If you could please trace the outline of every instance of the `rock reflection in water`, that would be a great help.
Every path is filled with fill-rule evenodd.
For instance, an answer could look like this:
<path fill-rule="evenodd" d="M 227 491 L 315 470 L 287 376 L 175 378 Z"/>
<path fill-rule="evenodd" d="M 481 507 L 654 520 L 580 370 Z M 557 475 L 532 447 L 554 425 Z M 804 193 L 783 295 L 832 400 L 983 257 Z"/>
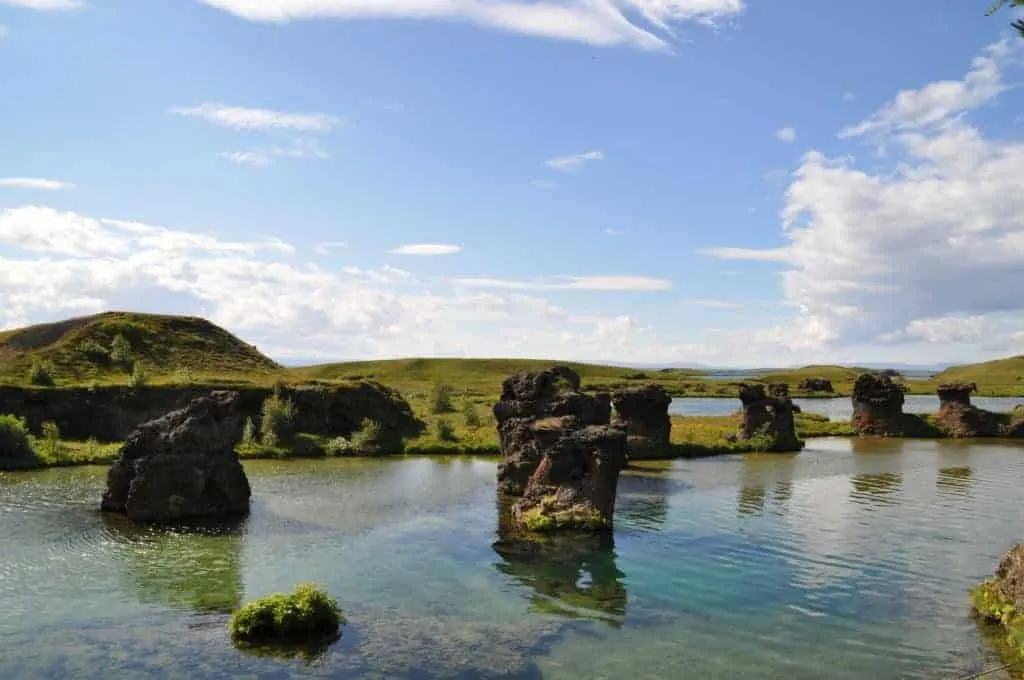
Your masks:
<path fill-rule="evenodd" d="M 117 515 L 103 514 L 109 536 L 121 546 L 117 552 L 125 563 L 124 574 L 141 603 L 167 604 L 176 608 L 192 610 L 198 613 L 230 613 L 241 605 L 244 593 L 242 574 L 242 551 L 245 521 L 157 528 L 136 525 Z"/>
<path fill-rule="evenodd" d="M 939 491 L 947 492 L 959 496 L 966 496 L 969 494 L 972 480 L 972 469 L 969 467 L 947 467 L 939 470 L 936 481 L 936 485 Z"/>
<path fill-rule="evenodd" d="M 758 454 L 749 454 L 744 457 L 739 474 L 739 488 L 737 502 L 737 512 L 739 516 L 762 516 L 769 499 L 776 515 L 786 514 L 788 504 L 792 496 L 793 482 L 792 478 L 797 459 L 797 455 L 775 454 L 766 455 Z"/>
<path fill-rule="evenodd" d="M 617 520 L 622 520 L 626 524 L 643 529 L 660 530 L 667 520 L 670 505 L 669 497 L 693 488 L 688 484 L 671 476 L 665 471 L 657 469 L 632 468 L 627 470 L 619 479 L 618 490 L 615 513 Z"/>
<path fill-rule="evenodd" d="M 902 483 L 902 473 L 889 472 L 877 474 L 858 474 L 851 478 L 852 488 L 850 494 L 851 501 L 860 504 L 874 507 L 878 507 L 894 505 L 897 501 L 896 496 Z"/>
<path fill-rule="evenodd" d="M 499 538 L 492 547 L 502 560 L 494 565 L 498 570 L 533 590 L 531 605 L 533 610 L 569 618 L 582 618 L 602 621 L 616 628 L 623 626 L 627 605 L 627 591 L 622 581 L 624 573 L 617 568 L 613 535 L 607 532 L 563 532 L 548 534 L 530 534 L 514 531 L 503 526 L 498 531 Z"/>

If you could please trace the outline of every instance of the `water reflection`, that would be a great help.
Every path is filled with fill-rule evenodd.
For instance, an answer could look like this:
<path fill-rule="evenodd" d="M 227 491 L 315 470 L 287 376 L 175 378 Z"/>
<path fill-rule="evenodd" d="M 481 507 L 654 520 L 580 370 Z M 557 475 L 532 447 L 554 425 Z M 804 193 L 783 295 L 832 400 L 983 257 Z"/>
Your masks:
<path fill-rule="evenodd" d="M 571 532 L 542 535 L 519 532 L 509 528 L 506 515 L 500 521 L 498 540 L 491 546 L 502 559 L 494 565 L 501 572 L 533 590 L 530 600 L 532 610 L 568 618 L 602 621 L 616 628 L 623 626 L 627 605 L 627 590 L 622 581 L 625 575 L 617 566 L 612 533 Z"/>
<path fill-rule="evenodd" d="M 777 454 L 764 455 L 756 454 L 745 455 L 739 472 L 739 487 L 737 503 L 737 514 L 742 517 L 761 516 L 769 502 L 776 515 L 782 516 L 786 514 L 793 491 L 793 476 L 797 463 L 797 455 Z"/>
<path fill-rule="evenodd" d="M 618 521 L 637 527 L 652 530 L 661 530 L 668 517 L 670 496 L 680 493 L 692 487 L 684 482 L 673 478 L 664 470 L 635 470 L 621 476 L 619 480 L 615 514 Z"/>
<path fill-rule="evenodd" d="M 896 504 L 903 477 L 902 473 L 888 472 L 876 474 L 859 474 L 851 477 L 851 484 L 850 501 L 867 506 L 873 509 Z"/>
<path fill-rule="evenodd" d="M 119 516 L 102 514 L 108 535 L 120 546 L 116 553 L 128 566 L 122 573 L 142 604 L 164 604 L 201 613 L 230 613 L 241 605 L 244 594 L 242 552 L 245 522 L 159 529 L 136 525 Z"/>
<path fill-rule="evenodd" d="M 958 496 L 968 496 L 970 491 L 972 476 L 972 468 L 963 466 L 959 467 L 950 467 L 939 469 L 936 481 L 937 489 L 941 492 L 946 492 Z"/>

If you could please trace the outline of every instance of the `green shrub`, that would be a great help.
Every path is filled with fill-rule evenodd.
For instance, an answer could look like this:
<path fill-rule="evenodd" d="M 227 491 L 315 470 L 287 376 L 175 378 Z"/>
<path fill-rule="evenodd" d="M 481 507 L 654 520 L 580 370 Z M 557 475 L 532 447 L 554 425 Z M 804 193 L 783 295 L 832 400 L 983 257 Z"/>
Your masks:
<path fill-rule="evenodd" d="M 110 359 L 110 351 L 105 347 L 94 340 L 88 339 L 81 342 L 77 347 L 77 351 L 83 355 L 88 360 L 98 363 L 107 363 Z"/>
<path fill-rule="evenodd" d="M 400 443 L 392 441 L 387 436 L 381 423 L 367 418 L 362 421 L 360 429 L 353 433 L 350 439 L 350 447 L 353 452 L 365 455 L 374 455 L 397 452 L 400 447 Z M 396 450 L 387 450 L 392 447 Z"/>
<path fill-rule="evenodd" d="M 119 333 L 113 338 L 109 352 L 110 360 L 114 363 L 126 368 L 131 365 L 132 349 L 130 344 L 123 334 Z"/>
<path fill-rule="evenodd" d="M 443 418 L 436 422 L 438 437 L 441 441 L 451 442 L 456 440 L 455 429 L 451 421 L 447 419 Z"/>
<path fill-rule="evenodd" d="M 296 408 L 291 399 L 282 396 L 280 391 L 276 386 L 273 394 L 265 399 L 261 408 L 260 439 L 263 445 L 273 447 L 290 444 L 294 440 L 295 432 Z"/>
<path fill-rule="evenodd" d="M 254 422 L 251 417 L 246 417 L 243 427 L 241 440 L 240 444 L 246 447 L 250 447 L 256 444 L 256 434 Z"/>
<path fill-rule="evenodd" d="M 342 456 L 348 454 L 353 447 L 347 438 L 338 436 L 329 440 L 323 445 L 324 450 L 328 456 Z"/>
<path fill-rule="evenodd" d="M 51 361 L 47 360 L 34 360 L 31 365 L 29 375 L 29 381 L 31 385 L 51 387 L 55 384 L 53 377 L 53 365 Z"/>
<path fill-rule="evenodd" d="M 464 404 L 463 411 L 465 421 L 465 425 L 470 428 L 478 428 L 482 426 L 482 421 L 475 405 L 472 402 L 468 401 Z"/>
<path fill-rule="evenodd" d="M 250 602 L 234 613 L 229 622 L 231 640 L 237 645 L 306 645 L 336 640 L 339 636 L 339 628 L 347 622 L 336 600 L 323 590 L 312 584 L 300 584 L 291 594 L 275 594 Z"/>
<path fill-rule="evenodd" d="M 42 424 L 42 436 L 38 444 L 40 448 L 41 457 L 48 462 L 55 462 L 60 458 L 61 452 L 60 432 L 57 424 L 51 421 L 47 421 Z"/>
<path fill-rule="evenodd" d="M 136 360 L 131 363 L 132 370 L 129 380 L 130 387 L 135 388 L 145 387 L 149 382 L 149 375 L 142 360 Z"/>
<path fill-rule="evenodd" d="M 25 460 L 34 458 L 34 452 L 32 447 L 28 429 L 24 419 L 14 415 L 0 415 L 0 460 Z"/>
<path fill-rule="evenodd" d="M 434 386 L 431 395 L 431 411 L 435 414 L 449 413 L 455 411 L 452 400 L 454 392 L 453 388 L 448 383 L 439 383 Z"/>

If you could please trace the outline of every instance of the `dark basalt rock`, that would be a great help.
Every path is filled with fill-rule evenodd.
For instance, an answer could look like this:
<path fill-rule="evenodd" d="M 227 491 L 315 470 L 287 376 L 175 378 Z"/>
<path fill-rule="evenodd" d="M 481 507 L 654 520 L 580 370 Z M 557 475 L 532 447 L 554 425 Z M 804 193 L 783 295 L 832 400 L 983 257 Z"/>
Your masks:
<path fill-rule="evenodd" d="M 539 420 L 532 425 L 537 449 L 542 457 L 535 471 L 527 482 L 523 496 L 514 504 L 512 512 L 514 522 L 523 528 L 535 531 L 547 531 L 568 529 L 587 530 L 611 530 L 619 475 L 627 461 L 626 431 L 611 426 L 585 425 L 572 415 Z"/>
<path fill-rule="evenodd" d="M 79 440 L 93 438 L 106 442 L 124 441 L 140 425 L 187 406 L 195 399 L 209 394 L 212 388 L 196 385 L 183 387 L 157 386 L 134 389 L 122 386 L 48 389 L 0 386 L 0 413 L 10 413 L 25 418 L 31 430 L 38 435 L 43 422 L 55 421 L 64 437 Z M 374 382 L 364 382 L 330 386 L 312 385 L 282 388 L 281 395 L 295 402 L 297 430 L 326 437 L 349 436 L 359 428 L 365 417 L 379 422 L 388 436 L 414 436 L 422 431 L 424 424 L 415 418 L 409 405 L 396 391 Z M 262 403 L 272 393 L 270 388 L 242 387 L 236 389 L 243 418 L 251 417 L 258 426 Z"/>
<path fill-rule="evenodd" d="M 823 378 L 805 378 L 798 383 L 798 390 L 818 392 L 834 393 L 834 389 L 830 380 Z"/>
<path fill-rule="evenodd" d="M 867 373 L 861 375 L 855 382 L 851 399 L 853 407 L 852 427 L 859 435 L 904 436 L 906 421 L 902 409 L 904 401 L 904 388 L 895 382 L 888 375 Z"/>
<path fill-rule="evenodd" d="M 799 451 L 804 448 L 804 442 L 797 437 L 795 431 L 794 414 L 798 411 L 789 396 L 788 386 L 784 384 L 771 384 L 766 395 L 765 385 L 742 383 L 739 388 L 739 397 L 743 406 L 742 419 L 737 438 L 741 440 L 748 440 L 757 437 L 767 437 L 766 450 L 774 452 L 786 452 Z"/>
<path fill-rule="evenodd" d="M 611 413 L 611 402 L 608 394 L 589 395 L 581 392 L 579 375 L 567 367 L 555 367 L 539 372 L 523 372 L 504 380 L 501 397 L 494 407 L 503 461 L 499 466 L 498 477 L 499 493 L 521 496 L 527 482 L 540 463 L 545 453 L 539 445 L 534 425 L 539 421 L 553 418 L 572 417 L 579 427 L 608 424 Z"/>
<path fill-rule="evenodd" d="M 620 389 L 613 393 L 612 400 L 616 416 L 612 425 L 626 430 L 630 458 L 638 459 L 663 457 L 670 450 L 671 420 L 667 411 L 672 399 L 661 385 L 647 385 L 640 387 Z"/>
<path fill-rule="evenodd" d="M 102 500 L 102 510 L 126 515 L 131 520 L 143 522 L 168 522 L 193 518 L 238 517 L 248 513 L 251 493 L 250 485 L 234 448 L 240 440 L 243 420 L 237 392 L 214 392 L 206 396 L 195 399 L 185 408 L 139 426 L 129 437 L 108 473 L 107 488 Z"/>
<path fill-rule="evenodd" d="M 956 438 L 979 437 L 993 437 L 1008 434 L 1007 420 L 1005 416 L 972 406 L 970 394 L 978 389 L 974 383 L 948 383 L 940 385 L 937 391 L 940 399 L 940 408 L 936 418 L 937 425 L 944 435 Z"/>

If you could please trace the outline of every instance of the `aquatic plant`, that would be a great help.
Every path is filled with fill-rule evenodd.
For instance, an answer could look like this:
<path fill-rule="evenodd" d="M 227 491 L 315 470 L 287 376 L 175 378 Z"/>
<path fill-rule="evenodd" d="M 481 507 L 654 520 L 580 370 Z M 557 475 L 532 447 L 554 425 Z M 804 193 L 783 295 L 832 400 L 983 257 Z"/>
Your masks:
<path fill-rule="evenodd" d="M 336 640 L 340 635 L 340 629 L 347 621 L 334 598 L 315 584 L 305 583 L 297 586 L 293 592 L 288 594 L 279 593 L 258 599 L 245 605 L 233 614 L 229 622 L 230 637 L 235 644 L 241 646 L 282 645 L 306 645 Z"/>

